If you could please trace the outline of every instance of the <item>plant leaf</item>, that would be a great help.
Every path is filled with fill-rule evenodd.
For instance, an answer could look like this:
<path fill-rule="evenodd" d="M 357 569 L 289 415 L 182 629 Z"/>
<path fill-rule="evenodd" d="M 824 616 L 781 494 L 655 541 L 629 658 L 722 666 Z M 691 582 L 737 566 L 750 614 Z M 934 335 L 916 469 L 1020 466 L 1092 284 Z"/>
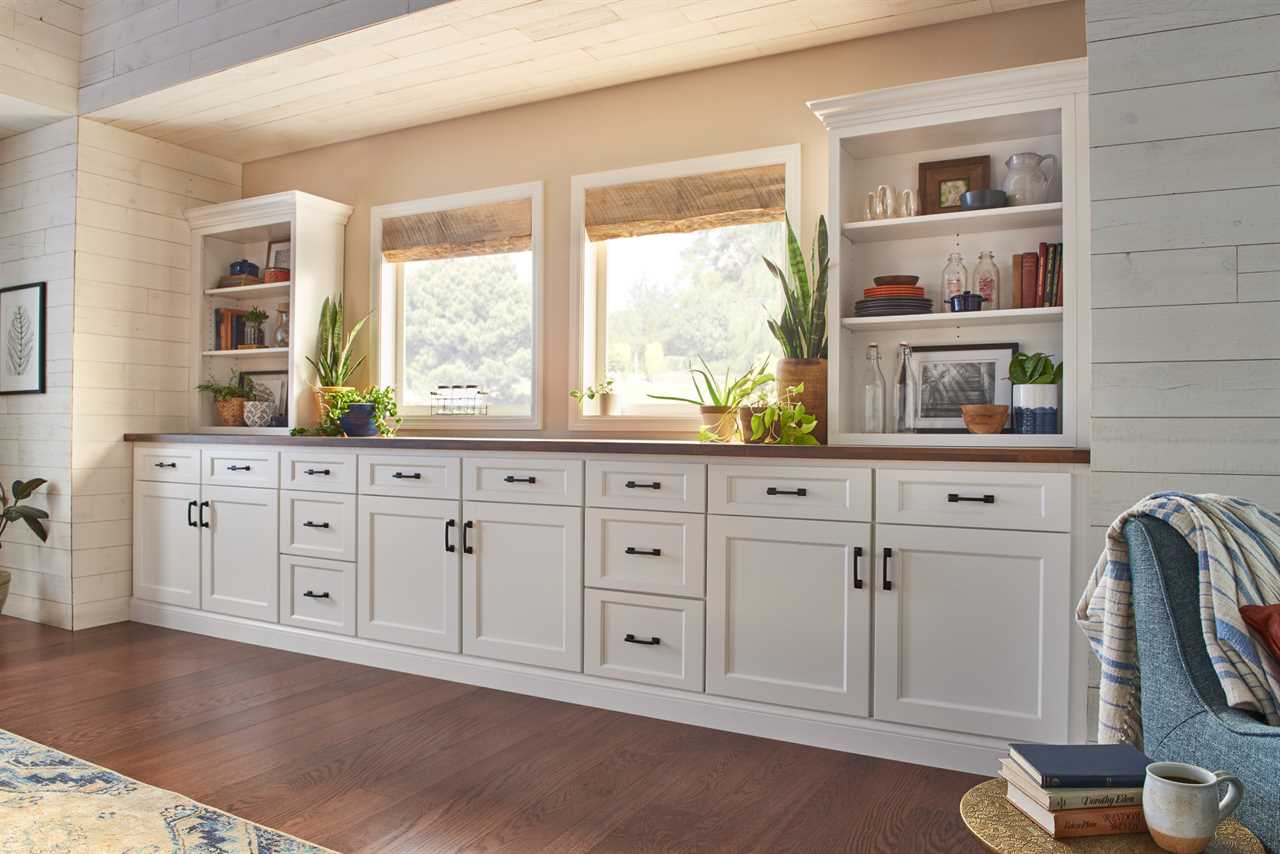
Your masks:
<path fill-rule="evenodd" d="M 35 478 L 28 481 L 15 480 L 12 487 L 12 491 L 15 501 L 25 500 L 38 489 L 47 483 L 47 480 L 42 478 Z"/>

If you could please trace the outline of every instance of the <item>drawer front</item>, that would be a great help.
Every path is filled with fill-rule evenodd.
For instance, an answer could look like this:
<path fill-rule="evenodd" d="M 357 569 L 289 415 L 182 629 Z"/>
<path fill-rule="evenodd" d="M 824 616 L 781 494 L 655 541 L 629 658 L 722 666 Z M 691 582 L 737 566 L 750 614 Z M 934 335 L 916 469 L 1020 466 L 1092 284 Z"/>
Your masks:
<path fill-rule="evenodd" d="M 354 564 L 336 561 L 285 555 L 280 555 L 280 623 L 344 635 L 355 635 L 356 576 Z"/>
<path fill-rule="evenodd" d="M 764 466 L 711 464 L 708 477 L 709 512 L 715 514 L 846 521 L 869 521 L 871 517 L 871 469 L 820 464 L 808 466 Z"/>
<path fill-rule="evenodd" d="M 359 454 L 359 488 L 361 494 L 440 499 L 457 499 L 460 493 L 459 476 L 460 458 L 456 456 L 436 455 L 379 455 Z"/>
<path fill-rule="evenodd" d="M 706 516 L 693 514 L 592 508 L 587 510 L 585 537 L 585 583 L 589 586 L 646 593 L 702 597 L 705 591 Z"/>
<path fill-rule="evenodd" d="M 137 445 L 133 452 L 134 480 L 177 483 L 200 483 L 200 450 L 198 446 L 157 446 Z"/>
<path fill-rule="evenodd" d="M 581 506 L 583 499 L 583 461 L 575 459 L 551 459 L 532 457 L 522 458 L 464 458 L 463 463 L 463 498 L 467 500 L 495 501 L 551 505 Z"/>
<path fill-rule="evenodd" d="M 667 597 L 587 589 L 585 593 L 584 670 L 587 674 L 693 691 L 703 691 L 704 631 L 704 604 L 700 601 Z"/>
<path fill-rule="evenodd" d="M 281 453 L 281 485 L 282 489 L 351 493 L 356 492 L 356 477 L 357 459 L 355 454 L 333 451 L 323 448 L 304 451 L 285 451 Z"/>
<path fill-rule="evenodd" d="M 288 554 L 353 562 L 356 558 L 356 496 L 337 493 L 321 493 L 301 491 L 283 491 L 280 502 L 280 552 Z"/>
<path fill-rule="evenodd" d="M 876 520 L 887 523 L 1070 532 L 1071 527 L 1070 474 L 1063 473 L 960 471 L 878 469 L 877 474 Z"/>
<path fill-rule="evenodd" d="M 235 446 L 228 446 L 224 449 L 217 447 L 205 447 L 202 452 L 202 483 L 213 485 L 277 488 L 279 484 L 279 452 L 271 450 L 250 450 Z"/>
<path fill-rule="evenodd" d="M 706 468 L 704 464 L 666 463 L 619 460 L 588 461 L 586 465 L 586 504 L 590 507 L 610 507 L 614 508 L 704 513 L 706 506 Z"/>

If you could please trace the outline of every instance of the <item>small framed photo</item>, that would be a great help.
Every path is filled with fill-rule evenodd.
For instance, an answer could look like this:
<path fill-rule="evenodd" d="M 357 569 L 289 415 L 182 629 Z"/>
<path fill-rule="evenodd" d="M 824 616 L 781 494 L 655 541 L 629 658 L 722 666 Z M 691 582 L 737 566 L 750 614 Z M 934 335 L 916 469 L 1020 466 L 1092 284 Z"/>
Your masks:
<path fill-rule="evenodd" d="M 965 192 L 989 188 L 991 169 L 989 154 L 976 157 L 920 163 L 918 167 L 919 190 L 924 215 L 961 211 L 961 197 Z"/>
<path fill-rule="evenodd" d="M 918 379 L 916 402 L 916 433 L 967 433 L 960 406 L 968 404 L 996 404 L 1011 405 L 1010 363 L 1018 348 L 1016 343 L 916 346 L 911 349 Z"/>
<path fill-rule="evenodd" d="M 46 283 L 39 282 L 0 289 L 0 394 L 42 394 L 46 392 Z"/>
<path fill-rule="evenodd" d="M 266 263 L 265 267 L 270 267 L 286 269 L 291 269 L 291 241 L 273 241 L 268 244 Z"/>
<path fill-rule="evenodd" d="M 262 371 L 244 371 L 239 374 L 239 386 L 245 390 L 250 382 L 259 389 L 266 389 L 270 394 L 274 411 L 271 426 L 276 427 L 288 426 L 288 371 L 266 370 Z"/>

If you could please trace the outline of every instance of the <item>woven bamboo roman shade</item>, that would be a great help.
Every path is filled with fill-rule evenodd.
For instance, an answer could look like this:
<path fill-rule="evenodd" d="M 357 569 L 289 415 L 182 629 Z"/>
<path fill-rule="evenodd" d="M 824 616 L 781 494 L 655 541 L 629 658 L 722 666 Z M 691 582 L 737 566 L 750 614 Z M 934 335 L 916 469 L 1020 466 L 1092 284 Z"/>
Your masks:
<path fill-rule="evenodd" d="M 382 253 L 385 261 L 394 263 L 496 254 L 529 250 L 532 246 L 532 199 L 520 199 L 511 201 L 409 215 L 383 220 Z"/>
<path fill-rule="evenodd" d="M 782 220 L 785 212 L 785 165 L 779 164 L 593 188 L 586 190 L 585 213 L 586 232 L 591 241 L 665 233 L 673 233 Z"/>

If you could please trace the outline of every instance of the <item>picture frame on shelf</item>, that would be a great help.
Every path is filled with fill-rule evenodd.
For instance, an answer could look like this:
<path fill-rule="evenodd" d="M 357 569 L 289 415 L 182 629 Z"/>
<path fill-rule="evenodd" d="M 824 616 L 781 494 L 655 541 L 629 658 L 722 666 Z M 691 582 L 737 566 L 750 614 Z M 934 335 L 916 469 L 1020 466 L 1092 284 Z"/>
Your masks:
<path fill-rule="evenodd" d="M 239 375 L 239 383 L 242 388 L 246 388 L 250 380 L 255 386 L 264 387 L 271 393 L 274 410 L 271 426 L 276 427 L 288 427 L 288 370 L 260 370 L 258 371 L 242 371 Z"/>
<path fill-rule="evenodd" d="M 926 215 L 962 211 L 961 198 L 966 191 L 990 189 L 991 159 L 989 155 L 980 156 L 939 161 L 923 162 L 918 165 L 918 184 L 922 207 L 922 212 Z"/>
<path fill-rule="evenodd" d="M 291 239 L 281 241 L 273 241 L 268 244 L 265 268 L 291 269 Z"/>
<path fill-rule="evenodd" d="M 967 433 L 961 409 L 965 404 L 987 404 L 1012 405 L 1012 385 L 1009 375 L 1010 364 L 1019 347 L 1018 343 L 981 343 L 973 344 L 924 345 L 912 347 L 912 353 L 917 380 L 915 433 Z M 1007 423 L 1003 432 L 1012 432 Z"/>
<path fill-rule="evenodd" d="M 46 393 L 46 339 L 47 335 L 46 302 L 46 282 L 37 282 L 0 289 L 0 395 L 41 394 Z"/>

